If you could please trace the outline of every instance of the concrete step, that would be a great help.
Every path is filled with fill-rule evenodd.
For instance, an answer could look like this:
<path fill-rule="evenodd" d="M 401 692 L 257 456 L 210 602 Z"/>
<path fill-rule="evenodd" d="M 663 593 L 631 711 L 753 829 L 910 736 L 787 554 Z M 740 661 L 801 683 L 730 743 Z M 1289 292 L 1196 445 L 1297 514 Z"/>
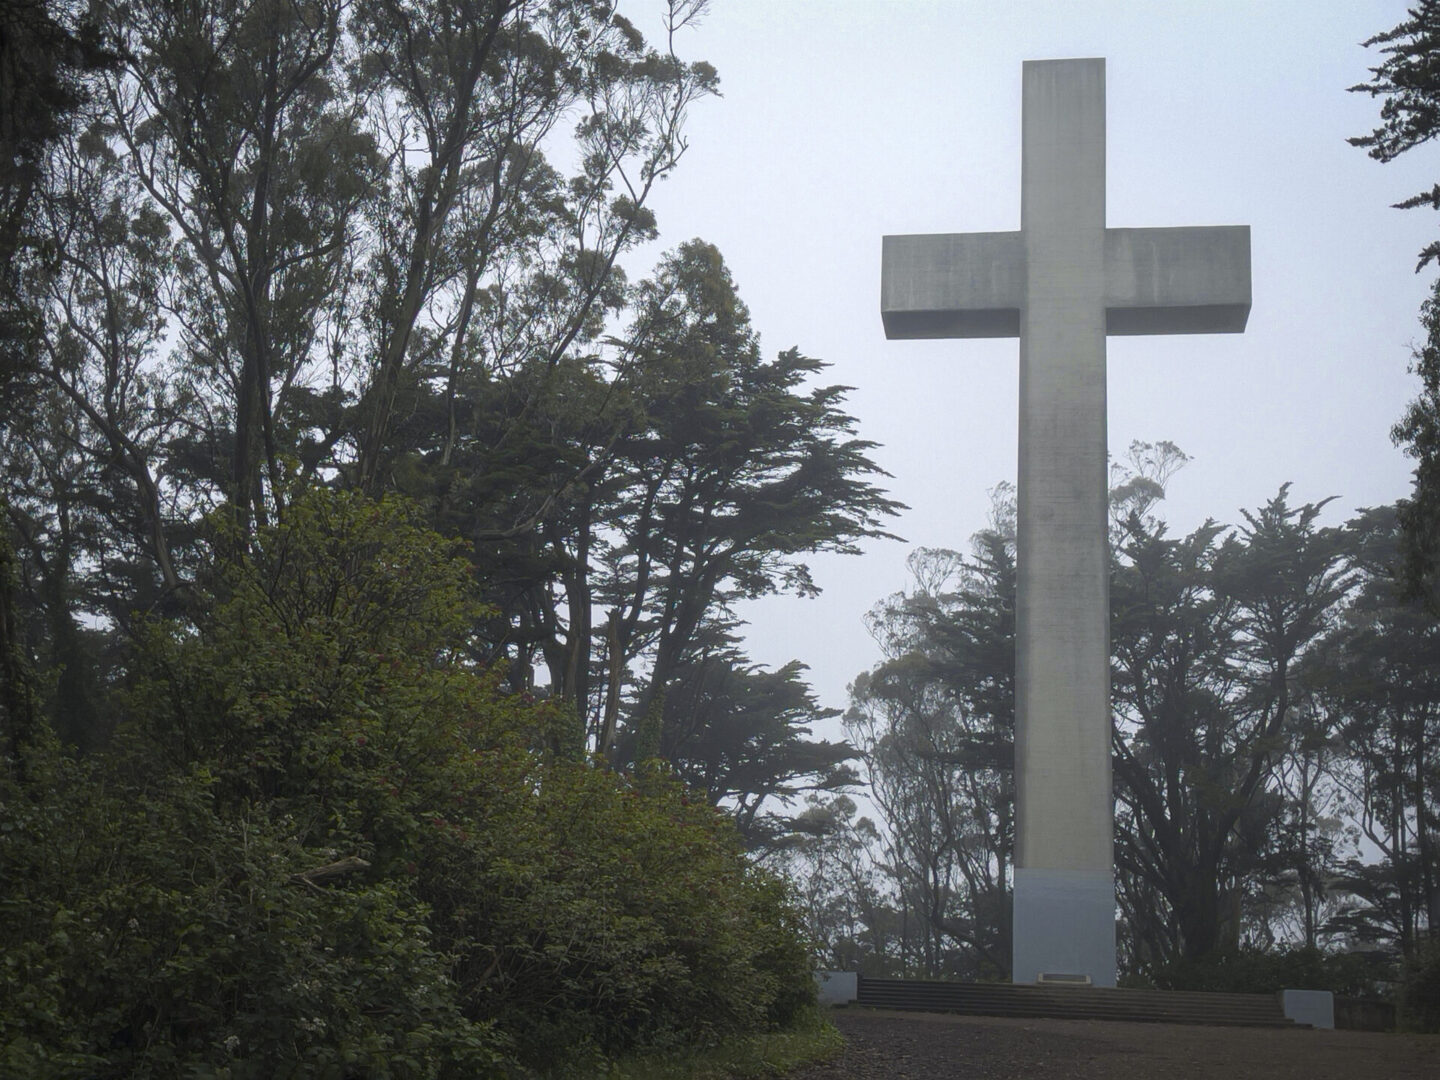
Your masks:
<path fill-rule="evenodd" d="M 1294 1022 L 1285 1017 L 1277 995 L 1151 991 L 1111 988 L 959 983 L 939 981 L 872 979 L 858 979 L 857 1004 L 872 1007 L 998 1016 L 1122 1020 L 1257 1027 L 1295 1027 Z"/>

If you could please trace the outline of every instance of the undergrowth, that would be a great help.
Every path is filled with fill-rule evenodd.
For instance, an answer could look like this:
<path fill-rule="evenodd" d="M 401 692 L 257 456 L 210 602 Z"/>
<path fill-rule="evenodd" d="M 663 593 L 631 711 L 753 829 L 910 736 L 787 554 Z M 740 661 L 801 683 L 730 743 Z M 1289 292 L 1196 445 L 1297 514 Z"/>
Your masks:
<path fill-rule="evenodd" d="M 803 1012 L 796 1022 L 783 1030 L 728 1040 L 709 1048 L 667 1052 L 657 1051 L 630 1054 L 599 1068 L 592 1076 L 605 1080 L 757 1080 L 783 1076 L 800 1067 L 828 1060 L 838 1054 L 843 1044 L 842 1036 L 828 1017 L 829 1010 L 817 1006 Z M 574 1071 L 553 1074 L 552 1080 L 583 1075 Z"/>

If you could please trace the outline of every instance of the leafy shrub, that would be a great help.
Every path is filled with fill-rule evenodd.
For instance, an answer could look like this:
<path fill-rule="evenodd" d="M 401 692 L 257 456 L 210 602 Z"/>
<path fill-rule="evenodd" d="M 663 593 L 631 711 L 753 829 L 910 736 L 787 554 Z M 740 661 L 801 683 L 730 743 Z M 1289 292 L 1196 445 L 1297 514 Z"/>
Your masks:
<path fill-rule="evenodd" d="M 1358 954 L 1327 953 L 1314 949 L 1294 948 L 1269 951 L 1246 949 L 1218 953 L 1202 958 L 1174 962 L 1158 970 L 1154 976 L 1154 985 L 1160 989 L 1242 993 L 1272 993 L 1284 989 L 1321 989 L 1348 996 L 1373 997 L 1378 996 L 1377 983 L 1388 974 L 1373 958 Z"/>
<path fill-rule="evenodd" d="M 599 766 L 547 756 L 561 710 L 501 691 L 497 678 L 470 663 L 465 635 L 475 616 L 466 564 L 402 502 L 316 491 L 293 501 L 283 524 L 262 531 L 242 560 L 218 557 L 193 621 L 153 624 L 133 658 L 114 752 L 82 764 L 66 759 L 50 741 L 27 747 L 26 769 L 0 773 L 0 1075 L 486 1077 L 593 1053 L 711 1041 L 793 1020 L 814 997 L 806 949 L 780 882 L 747 864 L 729 820 L 687 794 L 658 763 L 627 779 Z M 307 878 L 303 874 L 345 859 L 346 873 Z"/>
<path fill-rule="evenodd" d="M 1440 1034 L 1440 941 L 1431 940 L 1417 950 L 1416 955 L 1406 964 L 1398 995 L 1398 1010 L 1400 1025 L 1407 1030 Z"/>
<path fill-rule="evenodd" d="M 29 759 L 49 764 L 53 795 L 37 799 L 34 784 L 4 789 L 0 863 L 3 886 L 4 1009 L 0 1011 L 0 1074 L 169 1076 L 185 1067 L 232 1078 L 359 1073 L 375 1076 L 485 1075 L 501 1058 L 484 1025 L 461 1016 L 450 990 L 446 958 L 432 948 L 423 905 L 403 883 L 378 878 L 338 889 L 309 886 L 292 876 L 315 867 L 329 855 L 295 842 L 292 821 L 251 813 L 225 818 L 215 812 L 212 779 L 201 772 L 163 777 L 144 787 L 128 786 L 104 771 L 32 749 Z"/>
<path fill-rule="evenodd" d="M 637 1045 L 713 1042 L 729 1034 L 779 1026 L 815 997 L 808 959 L 778 880 L 747 865 L 730 821 L 693 799 L 656 763 L 629 784 L 606 771 L 557 761 L 542 771 L 525 820 L 505 830 L 505 850 L 453 852 L 462 865 L 483 867 L 485 905 L 460 911 L 436 898 L 437 914 L 450 915 L 452 940 L 476 954 L 469 967 L 490 969 L 479 992 L 482 1011 L 526 1046 L 545 1049 L 591 1044 L 609 1055 Z M 474 906 L 476 889 L 461 894 Z"/>

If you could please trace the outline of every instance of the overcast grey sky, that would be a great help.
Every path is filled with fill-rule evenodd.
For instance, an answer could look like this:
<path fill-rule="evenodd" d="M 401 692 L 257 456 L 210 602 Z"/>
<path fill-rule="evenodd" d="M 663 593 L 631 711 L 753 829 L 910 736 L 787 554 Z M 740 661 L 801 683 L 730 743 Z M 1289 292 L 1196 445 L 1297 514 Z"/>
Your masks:
<path fill-rule="evenodd" d="M 874 542 L 862 557 L 815 559 L 819 600 L 777 598 L 746 606 L 752 658 L 773 667 L 795 657 L 807 663 L 823 704 L 844 708 L 846 684 L 880 658 L 861 621 L 872 604 L 907 584 L 905 558 L 914 545 L 961 548 L 986 521 L 989 488 L 1016 475 L 1018 352 L 1015 340 L 885 341 L 879 315 L 880 244 L 883 234 L 1018 229 L 1022 60 L 1092 56 L 1107 58 L 1107 216 L 1110 226 L 1251 225 L 1254 305 L 1245 335 L 1109 339 L 1109 443 L 1116 456 L 1134 440 L 1172 440 L 1195 460 L 1173 479 L 1164 512 L 1177 533 L 1211 517 L 1230 523 L 1292 481 L 1295 502 L 1337 497 L 1329 522 L 1406 494 L 1411 466 L 1387 435 L 1417 385 L 1407 368 L 1430 273 L 1415 275 L 1416 254 L 1440 225 L 1427 210 L 1397 211 L 1389 205 L 1440 180 L 1440 155 L 1427 147 L 1384 167 L 1344 141 L 1373 128 L 1379 107 L 1367 96 L 1346 93 L 1379 59 L 1358 43 L 1404 18 L 1400 0 L 718 0 L 699 28 L 680 39 L 682 54 L 717 66 L 724 96 L 695 107 L 688 128 L 690 150 L 654 200 L 664 250 L 697 235 L 722 250 L 768 355 L 791 346 L 831 362 L 827 381 L 854 386 L 847 407 L 892 478 L 888 490 L 911 508 L 893 527 L 908 543 Z M 650 37 L 659 34 L 658 0 L 632 0 L 624 8 Z"/>

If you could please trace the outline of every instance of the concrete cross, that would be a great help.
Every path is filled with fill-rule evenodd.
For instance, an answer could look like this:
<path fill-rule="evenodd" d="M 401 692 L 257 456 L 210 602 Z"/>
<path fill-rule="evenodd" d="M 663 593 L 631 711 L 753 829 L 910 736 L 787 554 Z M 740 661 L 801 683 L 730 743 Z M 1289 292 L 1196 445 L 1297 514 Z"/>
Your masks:
<path fill-rule="evenodd" d="M 1246 325 L 1251 299 L 1248 226 L 1117 230 L 1105 226 L 1105 103 L 1103 58 L 1025 62 L 1023 74 L 1022 228 L 1019 232 L 888 236 L 883 241 L 882 314 L 887 338 L 1004 337 L 1020 338 L 1020 382 L 1015 770 L 1017 801 L 1012 977 L 1015 982 L 1080 981 L 1115 985 L 1115 940 L 1107 535 L 1106 334 L 1239 333 Z"/>

